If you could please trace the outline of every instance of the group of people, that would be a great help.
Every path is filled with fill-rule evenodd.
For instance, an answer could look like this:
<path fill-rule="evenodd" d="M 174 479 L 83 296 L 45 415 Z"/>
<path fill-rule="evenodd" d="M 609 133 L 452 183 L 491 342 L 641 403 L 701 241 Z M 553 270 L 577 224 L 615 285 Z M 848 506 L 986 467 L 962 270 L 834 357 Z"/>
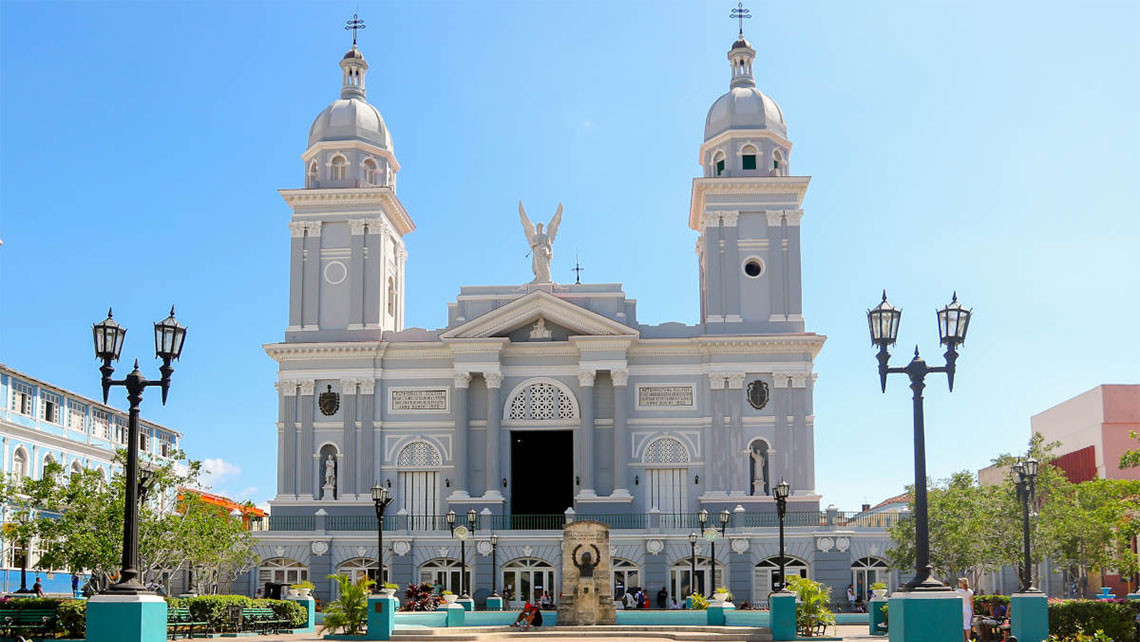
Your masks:
<path fill-rule="evenodd" d="M 1010 609 L 999 601 L 995 599 L 986 604 L 983 613 L 978 614 L 974 613 L 974 593 L 971 589 L 968 578 L 959 578 L 958 587 L 955 592 L 960 596 L 963 602 L 963 628 L 964 642 L 970 642 L 972 633 L 974 638 L 980 642 L 1017 642 L 1016 637 L 1010 634 Z"/>
<path fill-rule="evenodd" d="M 651 608 L 649 595 L 640 587 L 630 587 L 621 595 L 620 599 L 623 609 L 627 610 L 640 609 L 647 609 Z M 676 600 L 671 598 L 666 587 L 662 587 L 656 594 L 656 609 L 679 609 L 683 607 Z"/>

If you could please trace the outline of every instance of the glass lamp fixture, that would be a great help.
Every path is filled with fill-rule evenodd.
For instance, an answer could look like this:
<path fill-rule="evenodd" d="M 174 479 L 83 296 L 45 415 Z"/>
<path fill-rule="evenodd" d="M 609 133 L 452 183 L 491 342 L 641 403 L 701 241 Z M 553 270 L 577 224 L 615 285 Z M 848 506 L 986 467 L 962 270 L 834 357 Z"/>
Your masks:
<path fill-rule="evenodd" d="M 104 321 L 93 325 L 93 335 L 96 358 L 107 362 L 119 359 L 123 345 L 126 329 L 114 320 L 112 310 L 108 309 L 108 316 Z"/>
<path fill-rule="evenodd" d="M 956 292 L 954 292 L 951 303 L 937 312 L 938 324 L 941 343 L 953 349 L 965 341 L 972 310 L 964 308 L 957 300 Z"/>
<path fill-rule="evenodd" d="M 186 327 L 180 324 L 174 317 L 174 307 L 172 306 L 169 316 L 161 321 L 154 323 L 156 357 L 166 362 L 179 359 L 183 346 L 186 331 Z"/>
<path fill-rule="evenodd" d="M 727 508 L 721 511 L 719 517 L 720 523 L 722 527 L 727 525 L 731 518 L 731 513 Z"/>
<path fill-rule="evenodd" d="M 901 317 L 901 310 L 888 303 L 885 290 L 884 289 L 881 303 L 873 308 L 867 311 L 867 315 L 872 343 L 882 349 L 895 344 L 897 339 Z"/>
<path fill-rule="evenodd" d="M 454 527 L 456 520 L 456 514 L 453 510 L 449 510 L 446 516 L 446 520 L 450 527 Z"/>
<path fill-rule="evenodd" d="M 786 500 L 790 493 L 790 484 L 785 480 L 781 480 L 777 485 L 775 489 L 775 498 L 781 500 Z"/>
<path fill-rule="evenodd" d="M 688 537 L 690 544 L 695 544 L 698 540 L 698 536 L 696 532 L 691 532 Z"/>
<path fill-rule="evenodd" d="M 708 523 L 709 515 L 708 511 L 706 509 L 702 509 L 698 514 L 698 520 L 702 527 L 702 528 Z"/>

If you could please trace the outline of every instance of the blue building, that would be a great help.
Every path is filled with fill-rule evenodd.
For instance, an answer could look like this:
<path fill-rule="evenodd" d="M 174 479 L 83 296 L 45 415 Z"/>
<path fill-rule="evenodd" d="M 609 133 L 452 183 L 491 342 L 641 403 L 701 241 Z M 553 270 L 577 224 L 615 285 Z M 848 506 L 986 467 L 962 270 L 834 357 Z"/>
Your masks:
<path fill-rule="evenodd" d="M 118 468 L 113 462 L 115 450 L 125 447 L 128 433 L 128 417 L 126 413 L 94 400 L 66 390 L 0 364 L 0 394 L 4 400 L 0 413 L 0 442 L 3 459 L 0 465 L 4 473 L 16 477 L 41 478 L 48 463 L 57 463 L 70 473 L 86 469 L 97 470 L 108 482 Z M 140 423 L 140 453 L 158 459 L 170 457 L 179 447 L 181 433 L 142 419 Z M 3 592 L 19 590 L 21 561 L 24 551 L 18 543 L 1 539 L 0 572 Z M 71 593 L 71 575 L 64 571 L 39 568 L 37 549 L 33 542 L 28 561 L 29 587 L 34 580 L 33 571 L 41 578 L 46 592 Z M 4 522 L 8 521 L 8 509 L 0 507 Z"/>

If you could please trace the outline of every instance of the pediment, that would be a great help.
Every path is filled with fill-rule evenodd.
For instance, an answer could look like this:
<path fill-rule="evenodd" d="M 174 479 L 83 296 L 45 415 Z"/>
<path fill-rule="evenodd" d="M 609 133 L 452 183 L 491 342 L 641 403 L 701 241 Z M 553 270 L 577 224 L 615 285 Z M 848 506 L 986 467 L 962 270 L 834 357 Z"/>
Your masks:
<path fill-rule="evenodd" d="M 479 338 L 530 335 L 518 332 L 525 327 L 534 325 L 541 318 L 550 330 L 557 329 L 559 335 L 618 336 L 638 336 L 638 331 L 619 322 L 559 298 L 543 291 L 535 291 L 451 329 L 441 335 L 440 339 Z"/>

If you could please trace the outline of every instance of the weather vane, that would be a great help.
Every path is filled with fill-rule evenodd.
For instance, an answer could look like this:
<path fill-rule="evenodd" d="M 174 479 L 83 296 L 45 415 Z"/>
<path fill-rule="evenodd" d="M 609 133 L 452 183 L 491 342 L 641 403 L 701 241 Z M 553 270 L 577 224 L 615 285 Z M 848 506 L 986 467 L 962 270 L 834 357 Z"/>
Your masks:
<path fill-rule="evenodd" d="M 575 267 L 570 270 L 576 272 L 576 285 L 581 285 L 580 273 L 585 269 L 581 267 L 578 257 L 578 255 L 576 252 L 575 263 Z"/>
<path fill-rule="evenodd" d="M 739 24 L 739 34 L 740 38 L 743 38 L 743 19 L 751 19 L 750 10 L 743 6 L 742 2 L 738 2 L 738 7 L 731 10 L 730 18 L 737 19 Z"/>
<path fill-rule="evenodd" d="M 353 33 L 353 45 L 356 46 L 357 42 L 357 30 L 366 28 L 365 22 L 357 16 L 359 15 L 354 12 L 353 19 L 346 21 L 345 30 L 351 30 Z"/>

